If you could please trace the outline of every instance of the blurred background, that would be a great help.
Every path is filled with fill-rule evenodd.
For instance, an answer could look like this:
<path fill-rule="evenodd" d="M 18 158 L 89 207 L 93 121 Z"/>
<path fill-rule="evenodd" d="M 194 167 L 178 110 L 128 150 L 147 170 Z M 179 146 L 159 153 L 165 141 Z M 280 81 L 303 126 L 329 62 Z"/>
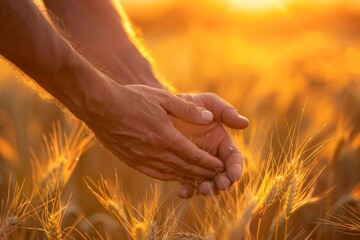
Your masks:
<path fill-rule="evenodd" d="M 251 121 L 251 128 L 243 131 L 245 143 L 249 143 L 254 129 L 259 133 L 259 140 L 270 132 L 274 132 L 284 139 L 288 132 L 284 119 L 291 123 L 299 120 L 303 108 L 305 107 L 301 128 L 304 134 L 326 124 L 314 143 L 335 137 L 320 155 L 328 165 L 336 185 L 332 199 L 332 203 L 351 190 L 360 178 L 360 134 L 360 1 L 356 0 L 162 0 L 121 0 L 122 4 L 141 37 L 150 54 L 154 58 L 160 73 L 180 92 L 214 92 L 232 104 Z M 24 84 L 3 59 L 0 63 L 0 162 L 1 172 L 15 171 L 20 180 L 29 173 L 30 148 L 41 153 L 42 135 L 50 132 L 52 121 L 61 120 L 65 130 L 71 123 L 71 118 L 63 113 L 53 104 L 40 99 Z M 135 199 L 141 200 L 151 180 L 130 170 L 96 144 L 81 158 L 68 186 L 69 192 L 76 190 L 73 197 L 83 211 L 89 214 L 99 211 L 97 200 L 90 195 L 82 180 L 83 176 L 98 177 L 99 173 L 111 177 L 116 167 L 123 182 L 125 191 Z M 162 189 L 164 195 L 169 195 L 166 201 L 189 205 L 190 201 L 181 201 L 176 198 L 176 183 L 165 183 Z M 324 177 L 319 185 L 325 189 L 329 186 L 328 178 Z M 1 173 L 0 185 L 7 174 Z M 263 151 L 265 160 L 268 151 Z M 275 152 L 279 147 L 274 143 Z M 335 159 L 335 151 L 340 151 Z"/>

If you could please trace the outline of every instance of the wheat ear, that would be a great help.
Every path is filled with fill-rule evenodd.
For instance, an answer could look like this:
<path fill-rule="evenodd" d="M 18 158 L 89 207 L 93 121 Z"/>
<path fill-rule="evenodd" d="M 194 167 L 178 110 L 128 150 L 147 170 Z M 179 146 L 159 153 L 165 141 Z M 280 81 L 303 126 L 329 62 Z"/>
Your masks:
<path fill-rule="evenodd" d="M 284 202 L 283 206 L 285 214 L 285 220 L 288 220 L 293 211 L 294 207 L 295 199 L 297 194 L 298 186 L 298 176 L 296 175 L 294 175 L 292 179 L 289 187 L 287 192 L 286 193 L 284 198 Z"/>

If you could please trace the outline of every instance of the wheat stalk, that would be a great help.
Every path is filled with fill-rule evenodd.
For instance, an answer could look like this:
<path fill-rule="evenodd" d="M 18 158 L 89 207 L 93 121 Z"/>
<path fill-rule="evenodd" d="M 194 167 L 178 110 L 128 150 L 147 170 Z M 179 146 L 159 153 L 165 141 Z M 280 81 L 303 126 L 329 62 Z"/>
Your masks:
<path fill-rule="evenodd" d="M 31 200 L 23 197 L 23 188 L 25 183 L 25 179 L 20 185 L 16 181 L 14 188 L 11 187 L 12 177 L 10 174 L 7 195 L 6 199 L 1 199 L 0 220 L 0 238 L 5 238 L 17 229 L 27 218 L 31 216 L 31 211 L 28 210 Z"/>
<path fill-rule="evenodd" d="M 326 224 L 332 226 L 334 230 L 342 233 L 352 235 L 356 235 L 360 236 L 360 203 L 359 201 L 355 207 L 348 205 L 344 207 L 343 205 L 342 207 L 346 212 L 348 216 L 344 215 L 334 214 L 329 214 L 329 215 L 332 220 L 323 220 L 319 223 Z"/>
<path fill-rule="evenodd" d="M 285 214 L 285 218 L 286 220 L 289 219 L 294 209 L 295 198 L 297 197 L 298 183 L 298 176 L 295 174 L 291 180 L 291 182 L 287 192 L 286 193 L 284 198 L 284 202 L 283 206 Z"/>
<path fill-rule="evenodd" d="M 145 239 L 150 240 L 156 240 L 161 239 L 161 229 L 156 221 L 151 221 L 151 222 L 148 227 L 147 234 L 147 238 Z"/>
<path fill-rule="evenodd" d="M 58 213 L 50 213 L 46 218 L 44 221 L 44 230 L 49 240 L 61 240 L 63 239 L 62 234 L 63 236 L 60 223 L 58 215 L 60 214 Z"/>
<path fill-rule="evenodd" d="M 41 215 L 35 211 L 37 218 L 40 222 L 41 226 L 40 230 L 45 233 L 48 240 L 60 240 L 64 239 L 65 232 L 61 228 L 63 216 L 69 203 L 69 202 L 63 206 L 60 197 L 60 190 L 57 190 L 55 196 L 51 196 L 51 192 L 48 192 L 45 200 L 41 196 L 42 203 L 43 201 Z"/>
<path fill-rule="evenodd" d="M 60 123 L 58 122 L 53 124 L 53 131 L 49 137 L 44 136 L 44 147 L 46 150 L 46 154 L 44 158 L 40 160 L 40 158 L 31 150 L 32 155 L 33 173 L 33 179 L 35 179 L 38 191 L 40 195 L 45 196 L 50 191 L 53 195 L 57 189 L 58 190 L 62 191 L 65 187 L 73 172 L 81 155 L 92 145 L 92 134 L 87 134 L 85 126 L 78 122 L 73 125 L 69 134 L 63 132 Z"/>
<path fill-rule="evenodd" d="M 126 198 L 123 192 L 119 190 L 118 184 L 119 180 L 116 171 L 115 173 L 115 185 L 111 186 L 104 179 L 100 174 L 100 180 L 96 183 L 89 178 L 88 177 L 85 181 L 90 190 L 107 211 L 112 214 L 124 228 L 132 239 L 160 239 L 165 239 L 169 238 L 176 222 L 173 213 L 169 215 L 163 227 L 160 228 L 155 218 L 155 216 L 158 210 L 158 198 L 159 198 L 157 189 L 154 189 L 154 196 L 152 201 L 145 200 L 141 210 L 129 204 L 130 201 Z"/>
<path fill-rule="evenodd" d="M 204 236 L 201 235 L 196 233 L 183 232 L 179 232 L 174 234 L 174 238 L 180 240 L 210 240 Z"/>
<path fill-rule="evenodd" d="M 227 228 L 225 234 L 221 239 L 223 239 L 236 240 L 241 239 L 248 234 L 249 230 L 249 226 L 254 215 L 254 213 L 258 204 L 258 198 L 256 197 L 250 197 L 249 201 L 240 214 L 237 220 L 233 222 L 231 222 L 229 226 Z"/>
<path fill-rule="evenodd" d="M 92 179 L 88 178 L 85 179 L 85 183 L 91 192 L 106 210 L 117 219 L 120 224 L 125 228 L 127 232 L 131 233 L 132 225 L 133 225 L 132 221 L 132 217 L 128 211 L 125 205 L 124 201 L 125 197 L 122 192 L 118 192 L 118 180 L 117 173 L 115 173 L 115 183 L 114 187 L 109 186 L 106 180 L 103 179 L 102 174 L 96 184 Z"/>
<path fill-rule="evenodd" d="M 271 206 L 275 203 L 282 200 L 283 199 L 285 194 L 288 190 L 291 182 L 292 177 L 293 179 L 293 174 L 294 173 L 290 172 L 283 175 L 278 176 L 271 182 L 270 186 L 271 186 L 268 191 L 265 195 L 265 200 L 263 204 L 262 209 L 259 213 L 259 214 L 261 218 L 264 214 L 267 208 Z"/>

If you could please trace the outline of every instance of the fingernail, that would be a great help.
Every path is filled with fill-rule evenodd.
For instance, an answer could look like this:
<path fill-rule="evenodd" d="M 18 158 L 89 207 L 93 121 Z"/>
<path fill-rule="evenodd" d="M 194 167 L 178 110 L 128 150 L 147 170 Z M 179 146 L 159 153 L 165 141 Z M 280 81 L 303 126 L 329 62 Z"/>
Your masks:
<path fill-rule="evenodd" d="M 226 177 L 220 177 L 219 180 L 216 181 L 216 186 L 217 184 L 218 189 L 222 191 L 228 189 L 232 184 L 230 180 Z"/>
<path fill-rule="evenodd" d="M 202 119 L 207 122 L 211 122 L 213 119 L 213 115 L 210 111 L 204 110 L 202 110 L 201 115 Z"/>
<path fill-rule="evenodd" d="M 245 117 L 239 114 L 238 116 L 239 118 L 248 122 L 250 121 Z"/>
<path fill-rule="evenodd" d="M 214 189 L 214 183 L 212 182 L 206 181 L 202 183 L 199 187 L 199 193 L 204 196 L 209 195 L 211 195 L 213 193 Z"/>
<path fill-rule="evenodd" d="M 185 189 L 181 189 L 178 194 L 179 197 L 182 198 L 188 198 L 189 196 L 188 195 L 188 191 Z"/>
<path fill-rule="evenodd" d="M 227 174 L 231 182 L 233 183 L 239 180 L 241 176 L 242 170 L 242 165 L 240 163 L 236 163 L 232 165 L 230 169 L 227 169 Z"/>

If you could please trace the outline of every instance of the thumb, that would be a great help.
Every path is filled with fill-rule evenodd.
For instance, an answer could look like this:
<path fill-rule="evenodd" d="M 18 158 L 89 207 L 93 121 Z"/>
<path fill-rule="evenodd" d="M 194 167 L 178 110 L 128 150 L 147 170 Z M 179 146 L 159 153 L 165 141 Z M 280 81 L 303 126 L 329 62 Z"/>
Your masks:
<path fill-rule="evenodd" d="M 236 129 L 242 129 L 246 128 L 249 124 L 249 120 L 246 118 L 240 115 L 239 114 L 236 109 L 224 100 L 214 94 L 206 94 L 202 95 L 205 106 L 209 110 L 214 113 L 214 119 L 217 121 L 222 123 L 231 128 Z"/>
<path fill-rule="evenodd" d="M 161 102 L 161 106 L 169 113 L 175 117 L 181 120 L 194 124 L 201 125 L 208 124 L 212 122 L 214 118 L 213 114 L 209 111 L 203 108 L 199 107 L 193 103 L 187 101 L 176 96 L 171 94 L 171 97 Z"/>

